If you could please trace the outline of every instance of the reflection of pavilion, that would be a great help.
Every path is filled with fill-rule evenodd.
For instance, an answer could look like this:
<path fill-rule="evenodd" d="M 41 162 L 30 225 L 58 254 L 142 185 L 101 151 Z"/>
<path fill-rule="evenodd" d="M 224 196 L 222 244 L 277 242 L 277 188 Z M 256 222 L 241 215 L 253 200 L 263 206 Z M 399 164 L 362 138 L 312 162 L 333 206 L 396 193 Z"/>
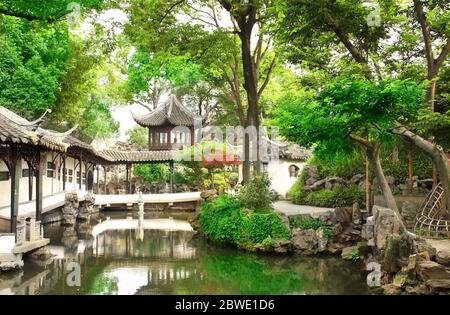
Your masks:
<path fill-rule="evenodd" d="M 139 220 L 131 219 L 106 220 L 94 226 L 92 230 L 92 235 L 94 239 L 92 247 L 93 255 L 97 257 L 102 256 L 113 259 L 138 257 L 145 258 L 191 258 L 195 256 L 195 249 L 187 246 L 193 235 L 192 227 L 187 222 L 170 219 L 158 219 L 144 220 L 141 216 Z"/>
<path fill-rule="evenodd" d="M 140 219 L 106 220 L 92 227 L 89 239 L 75 239 L 70 242 L 61 242 L 66 245 L 49 245 L 48 250 L 54 255 L 53 262 L 44 267 L 36 267 L 18 275 L 7 281 L 0 281 L 0 294 L 37 294 L 54 293 L 89 294 L 102 292 L 91 292 L 92 288 L 88 287 L 77 288 L 67 287 L 65 280 L 69 272 L 66 268 L 70 262 L 78 262 L 81 268 L 82 278 L 82 284 L 87 286 L 86 279 L 96 279 L 102 277 L 117 283 L 118 294 L 135 294 L 144 290 L 148 293 L 152 292 L 156 294 L 170 290 L 170 283 L 186 279 L 202 279 L 203 275 L 196 271 L 195 262 L 189 260 L 196 257 L 196 249 L 188 244 L 194 234 L 191 227 L 187 222 L 169 219 L 144 220 L 142 216 Z"/>

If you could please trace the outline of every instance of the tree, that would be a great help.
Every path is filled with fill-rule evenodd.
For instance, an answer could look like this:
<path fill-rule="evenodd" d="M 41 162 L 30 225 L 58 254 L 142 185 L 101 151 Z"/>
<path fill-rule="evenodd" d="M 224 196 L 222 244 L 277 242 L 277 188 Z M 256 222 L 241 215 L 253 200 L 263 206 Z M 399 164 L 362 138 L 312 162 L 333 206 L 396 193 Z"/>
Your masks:
<path fill-rule="evenodd" d="M 55 12 L 65 12 L 64 1 L 49 2 L 36 7 L 36 2 L 22 1 L 6 4 L 0 1 L 0 8 L 4 7 L 10 10 L 8 16 L 0 14 L 0 103 L 31 120 L 49 109 L 53 112 L 47 116 L 46 127 L 58 130 L 66 130 L 72 125 L 78 124 L 80 128 L 75 132 L 87 142 L 96 136 L 108 136 L 118 131 L 118 125 L 111 116 L 110 109 L 112 102 L 104 92 L 108 88 L 100 80 L 111 79 L 114 75 L 110 66 L 106 64 L 107 57 L 111 52 L 105 33 L 99 25 L 94 26 L 95 32 L 83 38 L 69 31 L 69 25 L 55 20 L 48 24 L 50 16 L 54 16 Z M 101 1 L 83 1 L 86 10 Z M 18 13 L 27 14 L 28 18 L 20 17 Z"/>
<path fill-rule="evenodd" d="M 388 80 L 374 83 L 366 79 L 354 77 L 337 79 L 323 90 L 316 98 L 297 98 L 285 100 L 275 112 L 276 122 L 280 127 L 280 132 L 290 140 L 306 145 L 324 145 L 345 143 L 351 140 L 364 147 L 367 151 L 370 163 L 381 188 L 383 196 L 388 206 L 401 218 L 397 205 L 385 177 L 380 158 L 380 150 L 381 142 L 391 139 L 397 128 L 397 120 L 403 118 L 411 118 L 419 111 L 423 97 L 423 88 L 410 81 Z"/>
<path fill-rule="evenodd" d="M 135 146 L 140 150 L 147 150 L 148 148 L 148 129 L 144 127 L 138 126 L 136 126 L 126 131 L 127 138 L 127 142 Z"/>
<path fill-rule="evenodd" d="M 253 126 L 258 129 L 260 125 L 260 115 L 259 100 L 269 82 L 277 60 L 274 55 L 269 53 L 270 44 L 267 35 L 264 31 L 264 26 L 269 20 L 269 6 L 272 1 L 209 1 L 203 0 L 189 1 L 133 0 L 127 10 L 130 15 L 130 24 L 125 31 L 137 47 L 149 47 L 152 52 L 162 51 L 177 56 L 187 56 L 202 67 L 203 80 L 208 82 L 213 89 L 227 87 L 227 91 L 222 94 L 228 104 L 233 104 L 236 110 L 236 114 L 243 127 Z M 250 162 L 248 158 L 244 162 L 244 181 L 248 181 L 250 174 Z M 183 14 L 191 19 L 192 23 L 185 23 L 176 17 Z M 249 156 L 250 139 L 246 135 L 245 146 L 245 154 Z M 223 10 L 229 13 L 230 17 L 228 25 L 222 20 Z M 259 151 L 257 161 L 254 166 L 255 173 L 259 173 L 260 165 Z M 252 34 L 257 32 L 256 41 L 252 46 Z M 245 101 L 242 95 L 242 87 L 246 97 Z M 265 62 L 267 56 L 271 58 L 269 62 Z"/>
<path fill-rule="evenodd" d="M 362 1 L 353 0 L 334 2 L 327 1 L 279 0 L 277 6 L 280 26 L 275 30 L 282 45 L 296 48 L 290 58 L 305 58 L 319 68 L 319 62 L 336 67 L 336 63 L 332 56 L 341 53 L 343 47 L 345 55 L 350 56 L 354 62 L 363 66 L 362 71 L 368 79 L 381 79 L 384 74 L 380 66 L 381 62 L 392 65 L 416 62 L 418 59 L 416 50 L 412 52 L 402 51 L 402 55 L 408 58 L 393 61 L 392 53 L 398 45 L 398 37 L 402 42 L 401 49 L 414 50 L 418 44 L 416 34 L 410 35 L 411 27 L 418 19 L 419 23 L 426 22 L 426 16 L 420 14 L 423 7 L 419 1 L 414 1 L 415 15 L 411 15 L 411 8 L 389 0 L 379 1 L 380 9 L 383 18 L 377 26 L 369 27 L 368 18 L 371 13 L 369 8 L 365 8 Z M 424 51 L 427 56 L 428 70 L 434 75 L 442 66 L 448 53 L 448 4 L 441 4 L 437 1 L 430 1 L 428 7 L 431 18 L 431 24 L 427 22 L 425 28 L 429 32 L 422 31 L 425 40 Z M 403 140 L 414 145 L 429 156 L 437 169 L 443 171 L 447 163 L 442 147 L 422 137 L 409 128 L 408 121 L 403 123 L 397 122 L 398 129 L 396 133 L 400 135 Z M 321 47 L 321 61 L 314 63 L 315 59 L 302 54 L 301 43 L 305 43 L 307 47 Z M 450 177 L 447 172 L 438 173 L 445 188 L 447 205 L 450 201 Z M 441 38 L 442 46 L 439 56 L 435 59 L 433 52 L 433 45 L 430 41 L 433 36 Z M 439 116 L 441 120 L 446 120 L 445 113 Z M 433 24 L 434 36 L 430 35 L 431 28 Z M 435 93 L 429 91 L 428 99 Z M 433 114 L 429 115 L 427 119 L 432 119 Z M 423 110 L 422 117 L 427 116 Z M 438 39 L 434 45 L 438 46 Z M 308 39 L 312 39 L 308 45 Z M 393 44 L 389 45 L 389 39 Z M 338 67 L 338 71 L 344 70 Z M 330 48 L 329 42 L 333 44 Z"/>
<path fill-rule="evenodd" d="M 4 15 L 18 18 L 30 21 L 41 21 L 47 23 L 54 23 L 59 21 L 75 10 L 80 10 L 80 14 L 87 9 L 93 9 L 91 8 L 100 9 L 106 2 L 110 2 L 112 1 L 98 0 L 79 0 L 75 2 L 71 0 L 60 0 L 56 1 L 50 0 L 35 1 L 25 0 L 16 0 L 12 1 L 8 0 L 0 0 L 0 15 Z"/>

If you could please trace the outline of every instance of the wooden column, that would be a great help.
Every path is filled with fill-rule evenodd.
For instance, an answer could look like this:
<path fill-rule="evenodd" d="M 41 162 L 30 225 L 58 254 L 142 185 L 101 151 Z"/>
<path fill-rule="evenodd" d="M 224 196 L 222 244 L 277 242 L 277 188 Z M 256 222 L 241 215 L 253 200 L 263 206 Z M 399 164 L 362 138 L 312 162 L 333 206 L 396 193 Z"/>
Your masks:
<path fill-rule="evenodd" d="M 126 193 L 129 194 L 131 193 L 130 184 L 130 164 L 126 164 Z"/>
<path fill-rule="evenodd" d="M 10 223 L 10 232 L 15 234 L 17 242 L 17 219 L 19 211 L 19 192 L 20 180 L 22 173 L 22 163 L 21 158 L 16 148 L 11 148 L 10 165 L 11 190 L 11 192 Z"/>
<path fill-rule="evenodd" d="M 33 197 L 33 180 L 34 174 L 33 176 L 34 170 L 32 163 L 28 162 L 27 161 L 28 167 L 28 187 L 29 197 L 29 201 L 32 201 Z"/>
<path fill-rule="evenodd" d="M 104 194 L 107 195 L 107 170 L 106 166 L 103 166 L 104 170 Z"/>
<path fill-rule="evenodd" d="M 96 176 L 97 180 L 96 185 L 97 194 L 99 194 L 99 165 L 97 165 L 96 168 Z"/>
<path fill-rule="evenodd" d="M 79 171 L 80 177 L 79 186 L 79 190 L 82 190 L 82 160 L 80 157 L 79 162 Z"/>
<path fill-rule="evenodd" d="M 36 163 L 37 162 L 35 167 L 36 185 L 36 219 L 37 221 L 41 220 L 42 213 L 43 209 L 43 182 L 45 169 L 46 157 L 46 152 L 40 152 L 39 151 Z"/>
<path fill-rule="evenodd" d="M 66 173 L 68 173 L 66 167 L 66 158 L 64 155 L 63 160 L 63 168 L 62 172 L 63 180 L 63 191 L 67 190 L 66 189 L 66 182 L 68 174 Z"/>
<path fill-rule="evenodd" d="M 170 193 L 173 193 L 173 188 L 174 180 L 173 182 L 174 176 L 173 177 L 174 173 L 174 161 L 170 161 L 170 165 L 169 163 L 170 169 Z"/>

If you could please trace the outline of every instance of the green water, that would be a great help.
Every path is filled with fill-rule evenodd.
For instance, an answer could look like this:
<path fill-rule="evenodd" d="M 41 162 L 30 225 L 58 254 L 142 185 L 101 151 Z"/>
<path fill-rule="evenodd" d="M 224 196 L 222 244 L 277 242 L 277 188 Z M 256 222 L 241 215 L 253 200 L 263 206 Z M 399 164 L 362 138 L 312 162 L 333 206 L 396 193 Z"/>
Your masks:
<path fill-rule="evenodd" d="M 365 279 L 366 275 L 361 267 L 334 257 L 316 257 L 259 255 L 231 249 L 221 248 L 207 242 L 190 231 L 179 231 L 120 229 L 108 230 L 96 235 L 94 231 L 98 221 L 94 219 L 89 223 L 80 224 L 73 228 L 65 228 L 58 224 L 45 227 L 45 236 L 51 239 L 49 249 L 55 256 L 53 261 L 39 261 L 27 259 L 23 272 L 0 275 L 0 294 L 195 294 L 369 294 Z M 126 213 L 107 214 L 113 220 L 126 217 Z"/>

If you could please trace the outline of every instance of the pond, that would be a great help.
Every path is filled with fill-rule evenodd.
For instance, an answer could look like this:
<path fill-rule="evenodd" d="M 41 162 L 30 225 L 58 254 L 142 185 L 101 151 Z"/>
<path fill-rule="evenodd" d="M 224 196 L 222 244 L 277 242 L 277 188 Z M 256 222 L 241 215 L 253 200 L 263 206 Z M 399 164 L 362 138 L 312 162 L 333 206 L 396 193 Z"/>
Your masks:
<path fill-rule="evenodd" d="M 51 241 L 48 248 L 55 258 L 47 261 L 26 259 L 24 271 L 0 275 L 0 294 L 194 294 L 371 294 L 365 282 L 366 274 L 361 267 L 336 257 L 318 257 L 261 255 L 245 252 L 230 248 L 222 248 L 207 242 L 201 237 L 195 235 L 186 221 L 169 219 L 164 220 L 156 219 L 150 214 L 146 214 L 145 220 L 139 219 L 137 215 L 124 212 L 104 213 L 86 223 L 81 223 L 74 227 L 64 227 L 59 224 L 45 226 L 45 234 Z"/>

